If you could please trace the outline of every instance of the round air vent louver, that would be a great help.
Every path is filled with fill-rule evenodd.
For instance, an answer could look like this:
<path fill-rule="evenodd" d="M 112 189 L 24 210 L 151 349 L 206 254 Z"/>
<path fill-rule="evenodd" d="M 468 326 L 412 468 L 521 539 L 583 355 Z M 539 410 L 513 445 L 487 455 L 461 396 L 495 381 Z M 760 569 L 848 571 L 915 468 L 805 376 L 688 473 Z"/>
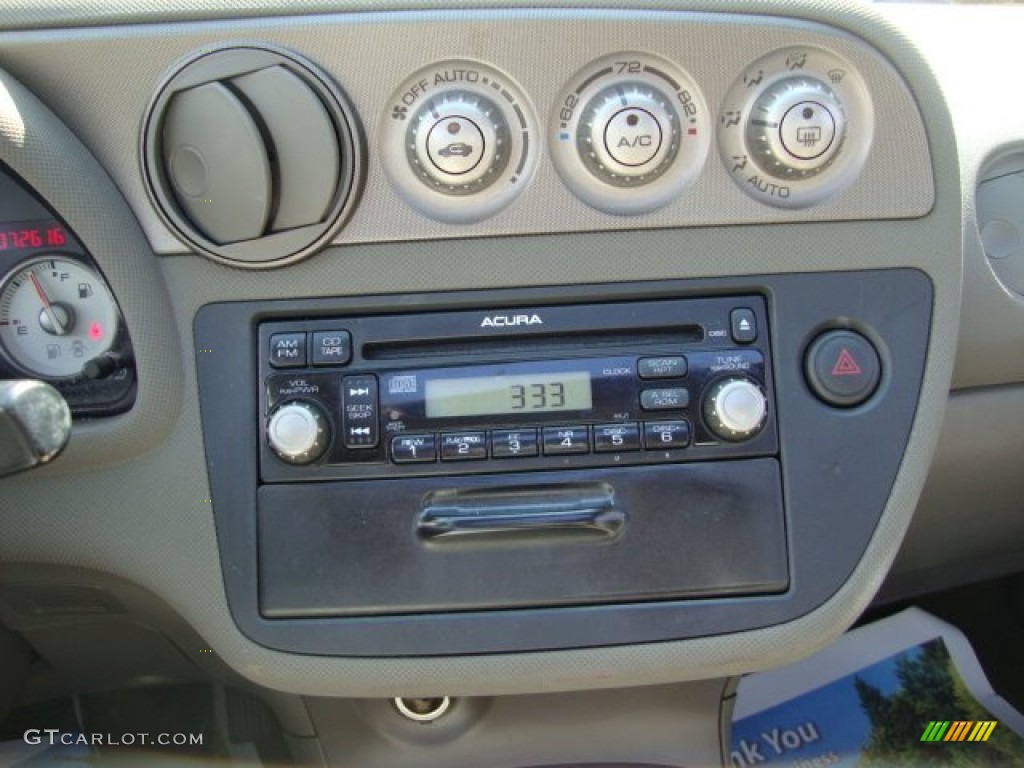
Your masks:
<path fill-rule="evenodd" d="M 293 262 L 312 254 L 340 230 L 356 205 L 363 179 L 362 143 L 354 111 L 338 88 L 322 72 L 293 54 L 266 48 L 242 47 L 208 51 L 174 73 L 156 94 L 143 127 L 143 164 L 150 193 L 165 222 L 194 249 L 216 260 L 236 266 L 266 268 Z"/>

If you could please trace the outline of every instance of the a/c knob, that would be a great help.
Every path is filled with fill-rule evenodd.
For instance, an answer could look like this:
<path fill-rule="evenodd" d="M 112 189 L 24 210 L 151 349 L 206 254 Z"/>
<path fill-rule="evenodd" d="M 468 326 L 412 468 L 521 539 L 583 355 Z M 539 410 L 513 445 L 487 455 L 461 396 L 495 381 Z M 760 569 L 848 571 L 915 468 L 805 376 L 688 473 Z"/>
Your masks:
<path fill-rule="evenodd" d="M 278 407 L 270 417 L 267 428 L 267 437 L 270 447 L 279 458 L 288 463 L 300 465 L 312 463 L 322 456 L 329 442 L 329 429 L 326 418 L 320 408 L 310 403 L 294 401 Z"/>
<path fill-rule="evenodd" d="M 739 442 L 753 437 L 763 428 L 767 415 L 767 400 L 763 391 L 756 383 L 747 378 L 731 377 L 720 381 L 715 384 L 704 399 L 703 410 L 705 421 L 710 430 L 721 439 L 732 442 Z"/>

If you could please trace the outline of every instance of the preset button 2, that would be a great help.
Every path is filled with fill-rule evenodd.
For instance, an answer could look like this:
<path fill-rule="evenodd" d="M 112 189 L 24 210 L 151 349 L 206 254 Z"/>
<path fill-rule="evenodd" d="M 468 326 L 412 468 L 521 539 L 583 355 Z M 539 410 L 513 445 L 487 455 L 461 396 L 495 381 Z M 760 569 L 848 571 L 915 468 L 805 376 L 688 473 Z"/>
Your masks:
<path fill-rule="evenodd" d="M 441 434 L 441 458 L 444 461 L 475 460 L 487 459 L 487 441 L 485 432 L 467 432 L 463 433 Z"/>

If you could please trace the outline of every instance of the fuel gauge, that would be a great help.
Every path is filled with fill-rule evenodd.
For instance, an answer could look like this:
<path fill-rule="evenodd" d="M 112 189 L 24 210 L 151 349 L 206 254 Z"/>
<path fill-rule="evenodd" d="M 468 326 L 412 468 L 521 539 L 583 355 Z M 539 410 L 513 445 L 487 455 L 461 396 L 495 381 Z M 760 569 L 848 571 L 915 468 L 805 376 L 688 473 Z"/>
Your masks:
<path fill-rule="evenodd" d="M 85 363 L 107 353 L 114 343 L 118 327 L 119 310 L 103 279 L 92 269 L 79 262 L 50 254 L 20 264 L 4 278 L 0 286 L 0 349 L 8 360 L 18 368 L 34 376 L 51 379 L 65 379 L 80 376 Z"/>

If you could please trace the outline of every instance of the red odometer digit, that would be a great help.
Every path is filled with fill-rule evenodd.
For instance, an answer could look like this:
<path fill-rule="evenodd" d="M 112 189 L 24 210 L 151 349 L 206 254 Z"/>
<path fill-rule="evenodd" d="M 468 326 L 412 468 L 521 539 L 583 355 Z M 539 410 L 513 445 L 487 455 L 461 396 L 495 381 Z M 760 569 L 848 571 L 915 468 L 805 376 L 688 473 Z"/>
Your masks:
<path fill-rule="evenodd" d="M 48 247 L 59 247 L 67 244 L 67 235 L 63 227 L 58 225 L 46 226 L 40 227 L 23 227 L 11 226 L 6 229 L 0 229 L 0 252 L 11 250 L 30 250 Z"/>

